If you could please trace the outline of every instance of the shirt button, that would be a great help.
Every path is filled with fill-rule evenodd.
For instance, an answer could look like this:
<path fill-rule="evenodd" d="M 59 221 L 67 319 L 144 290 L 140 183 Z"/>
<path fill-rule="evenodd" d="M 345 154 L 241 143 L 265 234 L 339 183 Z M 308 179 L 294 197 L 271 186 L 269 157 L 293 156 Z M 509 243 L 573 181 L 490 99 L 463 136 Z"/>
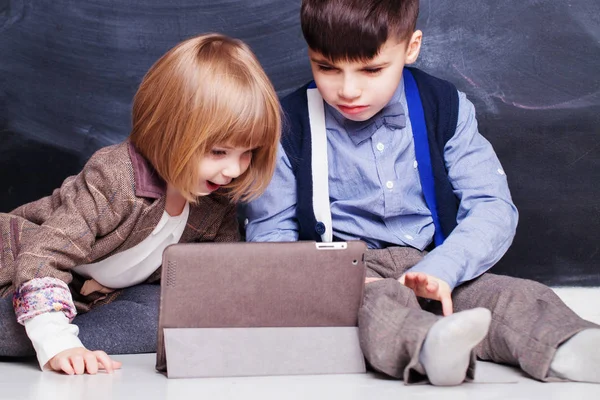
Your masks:
<path fill-rule="evenodd" d="M 318 235 L 323 235 L 326 231 L 326 227 L 324 223 L 319 221 L 315 226 L 315 230 Z"/>
<path fill-rule="evenodd" d="M 503 169 L 498 169 L 497 172 L 501 175 L 505 175 L 505 173 Z"/>
<path fill-rule="evenodd" d="M 386 186 L 388 189 L 392 189 L 394 185 L 394 184 L 392 181 L 388 181 L 386 184 Z"/>
<path fill-rule="evenodd" d="M 409 240 L 413 240 L 415 238 L 412 236 L 407 234 L 406 236 L 405 234 L 405 238 Z"/>
<path fill-rule="evenodd" d="M 418 163 L 416 159 L 413 164 L 413 168 L 415 169 L 418 168 Z"/>
<path fill-rule="evenodd" d="M 376 147 L 378 151 L 379 150 L 381 152 L 383 151 L 385 147 L 383 143 L 379 142 L 381 143 L 378 143 Z"/>
<path fill-rule="evenodd" d="M 244 221 L 244 226 L 247 226 L 249 222 L 249 220 L 247 217 Z"/>

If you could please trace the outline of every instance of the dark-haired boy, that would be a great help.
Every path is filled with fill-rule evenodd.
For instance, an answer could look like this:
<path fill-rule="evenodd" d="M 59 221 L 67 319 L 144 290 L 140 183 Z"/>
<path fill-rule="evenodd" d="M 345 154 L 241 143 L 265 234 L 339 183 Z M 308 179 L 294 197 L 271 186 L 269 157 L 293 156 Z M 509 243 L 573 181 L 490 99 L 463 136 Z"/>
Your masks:
<path fill-rule="evenodd" d="M 308 47 L 314 81 L 282 100 L 287 119 L 275 177 L 265 195 L 247 206 L 247 239 L 252 241 L 337 240 L 363 239 L 370 247 L 366 257 L 368 273 L 364 304 L 358 316 L 362 350 L 373 368 L 409 383 L 426 378 L 435 385 L 456 385 L 473 378 L 475 358 L 517 365 L 538 380 L 600 381 L 600 328 L 574 314 L 549 288 L 536 282 L 484 273 L 500 259 L 513 241 L 518 215 L 508 188 L 505 173 L 488 141 L 479 134 L 473 105 L 451 84 L 404 65 L 417 61 L 423 33 L 415 28 L 419 7 L 419 0 L 303 0 L 301 15 L 302 28 Z M 440 302 L 418 300 L 416 296 Z M 440 304 L 444 318 L 438 317 Z"/>

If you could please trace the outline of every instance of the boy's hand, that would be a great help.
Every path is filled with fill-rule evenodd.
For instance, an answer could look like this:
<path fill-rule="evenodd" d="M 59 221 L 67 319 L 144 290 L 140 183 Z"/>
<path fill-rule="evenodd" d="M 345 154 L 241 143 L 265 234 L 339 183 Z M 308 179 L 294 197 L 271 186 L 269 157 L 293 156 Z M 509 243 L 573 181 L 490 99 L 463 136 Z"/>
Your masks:
<path fill-rule="evenodd" d="M 122 363 L 111 359 L 104 351 L 90 351 L 83 347 L 77 347 L 62 351 L 49 360 L 46 367 L 54 371 L 62 371 L 69 375 L 80 375 L 86 373 L 93 375 L 97 373 L 99 369 L 103 369 L 110 373 L 121 367 Z"/>
<path fill-rule="evenodd" d="M 450 286 L 444 281 L 428 274 L 417 272 L 410 272 L 403 275 L 399 278 L 400 283 L 413 290 L 417 296 L 435 300 L 442 302 L 443 315 L 446 316 L 453 314 L 453 306 Z"/>

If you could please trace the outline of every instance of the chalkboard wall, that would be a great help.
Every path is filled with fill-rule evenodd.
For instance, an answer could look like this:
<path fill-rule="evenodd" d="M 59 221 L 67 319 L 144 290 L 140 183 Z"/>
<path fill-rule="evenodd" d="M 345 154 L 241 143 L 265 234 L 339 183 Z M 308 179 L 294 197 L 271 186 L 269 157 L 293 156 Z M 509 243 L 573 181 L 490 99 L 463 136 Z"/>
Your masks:
<path fill-rule="evenodd" d="M 596 0 L 563 1 L 525 0 L 486 1 L 466 0 L 443 1 L 422 1 L 418 27 L 424 31 L 424 42 L 418 66 L 433 74 L 453 81 L 477 106 L 480 131 L 492 142 L 507 172 L 514 199 L 520 211 L 520 223 L 514 245 L 493 271 L 537 280 L 554 285 L 600 286 L 600 3 Z M 49 194 L 66 176 L 77 173 L 90 154 L 100 147 L 124 140 L 130 129 L 131 99 L 144 73 L 156 59 L 177 42 L 200 32 L 218 31 L 247 41 L 256 53 L 282 96 L 311 78 L 298 20 L 299 0 L 89 0 L 0 0 L 0 212 Z"/>

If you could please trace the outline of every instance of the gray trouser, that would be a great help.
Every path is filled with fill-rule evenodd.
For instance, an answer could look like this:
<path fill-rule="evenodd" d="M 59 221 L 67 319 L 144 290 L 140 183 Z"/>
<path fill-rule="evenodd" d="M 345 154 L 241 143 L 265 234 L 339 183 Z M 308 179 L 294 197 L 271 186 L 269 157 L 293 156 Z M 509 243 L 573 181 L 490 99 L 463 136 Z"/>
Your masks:
<path fill-rule="evenodd" d="M 73 321 L 79 328 L 79 337 L 85 347 L 91 350 L 102 350 L 110 354 L 152 353 L 156 351 L 157 339 L 160 286 L 156 284 L 143 284 L 126 289 L 112 302 L 93 309 L 87 313 L 78 315 Z M 26 357 L 35 355 L 33 347 L 26 334 L 24 327 L 17 323 L 12 303 L 12 296 L 0 298 L 0 356 L 21 357 Z"/>
<path fill-rule="evenodd" d="M 579 317 L 562 302 L 549 287 L 533 281 L 487 273 L 456 288 L 452 295 L 455 312 L 480 307 L 492 310 L 492 321 L 488 335 L 474 350 L 467 374 L 467 381 L 474 378 L 475 358 L 518 366 L 532 377 L 544 381 L 558 381 L 559 379 L 548 376 L 549 367 L 557 347 L 572 336 L 585 329 L 600 327 Z M 423 253 L 411 248 L 395 247 L 381 250 L 369 250 L 366 255 L 367 276 L 386 278 L 366 285 L 364 301 L 359 313 L 359 327 L 361 347 L 369 364 L 376 370 L 409 383 L 426 381 L 425 371 L 419 361 L 420 349 L 429 329 L 441 315 L 440 303 L 417 298 L 412 290 L 399 283 L 396 279 L 423 257 Z"/>

